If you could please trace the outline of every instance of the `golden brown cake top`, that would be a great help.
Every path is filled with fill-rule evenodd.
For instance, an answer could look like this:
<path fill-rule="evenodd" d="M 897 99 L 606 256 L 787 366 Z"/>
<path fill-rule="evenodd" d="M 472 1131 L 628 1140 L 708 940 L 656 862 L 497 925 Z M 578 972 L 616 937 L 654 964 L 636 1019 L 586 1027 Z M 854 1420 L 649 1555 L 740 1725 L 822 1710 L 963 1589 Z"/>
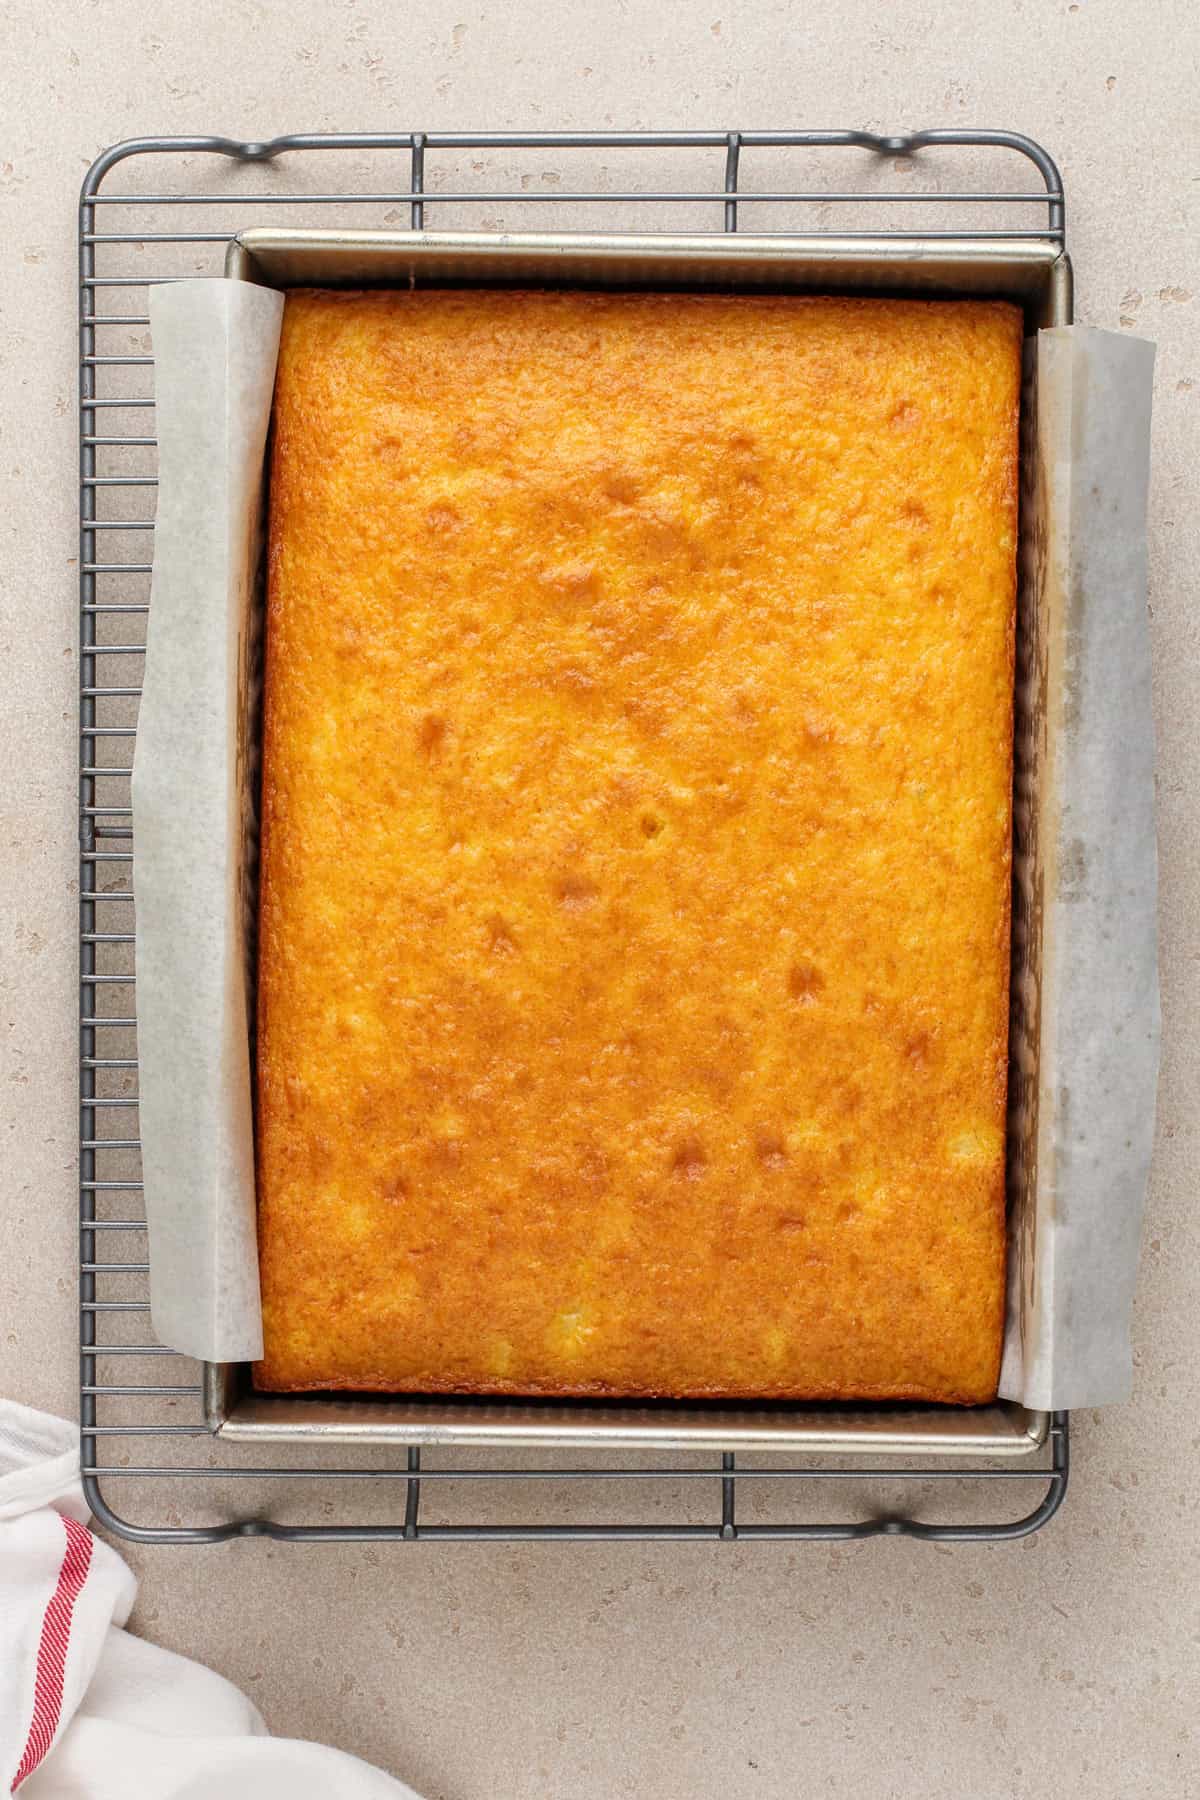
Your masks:
<path fill-rule="evenodd" d="M 261 941 L 259 1172 L 267 1386 L 982 1399 L 995 1391 L 1001 1322 L 1019 313 L 1005 304 L 674 295 L 422 291 L 289 294 L 279 366 L 272 485 Z"/>

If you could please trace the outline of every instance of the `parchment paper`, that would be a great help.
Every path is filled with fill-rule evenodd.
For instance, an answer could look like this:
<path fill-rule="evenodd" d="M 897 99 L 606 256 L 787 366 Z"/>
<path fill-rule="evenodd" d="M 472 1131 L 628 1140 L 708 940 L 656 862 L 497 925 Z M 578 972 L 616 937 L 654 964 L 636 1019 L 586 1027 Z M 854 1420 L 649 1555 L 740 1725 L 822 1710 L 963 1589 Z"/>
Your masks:
<path fill-rule="evenodd" d="M 150 288 L 159 458 L 159 487 L 146 665 L 132 780 L 140 1121 L 154 1329 L 162 1343 L 200 1359 L 235 1362 L 262 1354 L 254 1195 L 247 930 L 254 918 L 253 731 L 260 624 L 254 598 L 263 460 L 282 310 L 279 293 L 216 279 Z"/>
<path fill-rule="evenodd" d="M 1129 1329 L 1143 1202 L 1153 1136 L 1159 1043 L 1152 710 L 1146 589 L 1146 507 L 1154 346 L 1128 335 L 1075 326 L 1038 333 L 1035 383 L 1026 396 L 1027 478 L 1022 498 L 1025 604 L 1018 669 L 1018 734 L 1023 706 L 1032 711 L 1043 803 L 1033 825 L 1041 840 L 1015 859 L 1014 932 L 1041 919 L 1040 962 L 1025 994 L 1014 992 L 1013 1117 L 1027 1133 L 1024 1168 L 1017 1167 L 1010 1224 L 1008 1313 L 1000 1392 L 1037 1409 L 1092 1406 L 1127 1398 L 1132 1370 Z M 1019 841 L 1023 779 L 1018 756 L 1017 804 Z M 1021 1064 L 1037 1045 L 1027 1089 Z"/>
<path fill-rule="evenodd" d="M 1152 729 L 1145 585 L 1145 513 L 1153 346 L 1126 336 L 1073 327 L 1040 333 L 1031 355 L 1022 517 L 1024 670 L 1017 697 L 1029 714 L 1030 767 L 1018 773 L 1018 815 L 1025 781 L 1026 849 L 1016 859 L 1014 930 L 1038 946 L 1014 990 L 1014 1163 L 1010 1173 L 1009 1301 L 1000 1393 L 1040 1409 L 1122 1400 L 1130 1384 L 1129 1319 L 1153 1123 L 1158 1044 Z M 155 1329 L 162 1342 L 208 1361 L 243 1360 L 260 1354 L 246 973 L 256 871 L 247 810 L 258 686 L 253 652 L 258 518 L 282 296 L 248 283 L 197 280 L 151 290 L 160 462 L 152 611 L 133 787 L 141 1121 Z"/>

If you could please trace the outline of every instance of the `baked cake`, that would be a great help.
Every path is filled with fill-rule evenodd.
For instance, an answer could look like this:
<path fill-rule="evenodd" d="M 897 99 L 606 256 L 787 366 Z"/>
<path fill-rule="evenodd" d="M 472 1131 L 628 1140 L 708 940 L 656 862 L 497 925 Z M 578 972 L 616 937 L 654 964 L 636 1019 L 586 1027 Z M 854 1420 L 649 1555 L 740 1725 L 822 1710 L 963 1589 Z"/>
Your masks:
<path fill-rule="evenodd" d="M 258 1178 L 266 1350 L 259 1387 L 569 1395 L 986 1400 L 995 1394 L 1002 1329 L 1019 311 L 1003 303 L 651 294 L 423 290 L 289 293 L 279 360 L 271 483 L 258 1039 Z"/>

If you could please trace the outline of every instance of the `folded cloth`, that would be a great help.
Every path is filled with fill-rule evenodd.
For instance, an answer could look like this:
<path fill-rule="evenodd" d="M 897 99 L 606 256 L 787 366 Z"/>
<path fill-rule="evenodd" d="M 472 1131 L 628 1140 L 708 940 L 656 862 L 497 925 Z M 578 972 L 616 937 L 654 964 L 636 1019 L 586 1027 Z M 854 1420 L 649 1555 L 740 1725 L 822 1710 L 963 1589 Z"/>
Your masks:
<path fill-rule="evenodd" d="M 0 1796 L 20 1791 L 22 1800 L 253 1800 L 417 1800 L 412 1789 L 353 1757 L 317 1744 L 272 1738 L 254 1705 L 231 1684 L 212 1671 L 124 1632 L 137 1589 L 131 1571 L 111 1547 L 91 1534 L 79 1476 L 76 1426 L 0 1399 Z"/>

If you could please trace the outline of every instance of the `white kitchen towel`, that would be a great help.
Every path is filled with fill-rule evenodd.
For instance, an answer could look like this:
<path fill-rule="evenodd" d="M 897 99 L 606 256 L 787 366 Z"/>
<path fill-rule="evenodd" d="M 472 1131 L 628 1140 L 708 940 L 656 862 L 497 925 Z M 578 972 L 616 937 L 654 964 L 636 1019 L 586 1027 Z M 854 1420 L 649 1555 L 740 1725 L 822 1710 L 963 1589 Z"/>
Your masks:
<path fill-rule="evenodd" d="M 88 1512 L 80 1484 L 76 1426 L 0 1399 L 0 1796 L 20 1792 L 21 1800 L 417 1800 L 413 1790 L 349 1755 L 316 1744 L 273 1738 L 250 1700 L 209 1669 L 131 1636 L 122 1628 L 137 1594 L 134 1578 L 122 1559 L 87 1528 Z"/>

